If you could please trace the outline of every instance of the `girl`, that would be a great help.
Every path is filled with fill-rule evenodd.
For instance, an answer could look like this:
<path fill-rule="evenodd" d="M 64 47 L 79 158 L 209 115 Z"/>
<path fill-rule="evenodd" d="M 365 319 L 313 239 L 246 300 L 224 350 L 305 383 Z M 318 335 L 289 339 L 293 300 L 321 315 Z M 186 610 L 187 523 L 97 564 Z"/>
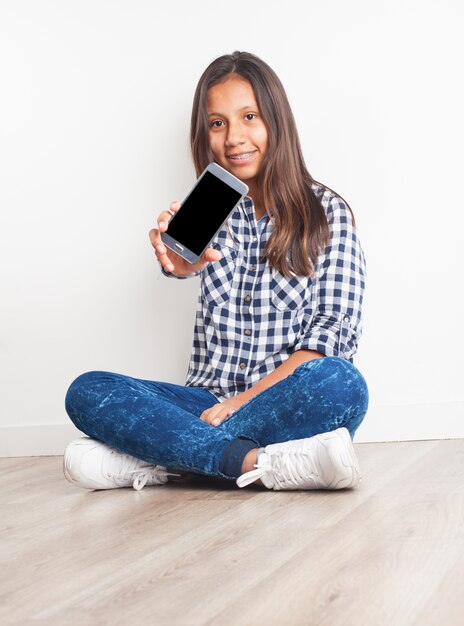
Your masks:
<path fill-rule="evenodd" d="M 81 487 L 92 489 L 165 484 L 172 473 L 167 467 L 237 481 L 239 488 L 253 482 L 270 489 L 335 489 L 355 487 L 359 480 L 359 470 L 351 439 L 367 411 L 368 393 L 364 379 L 352 363 L 361 331 L 361 308 L 364 285 L 364 260 L 350 209 L 338 195 L 311 177 L 304 162 L 292 112 L 280 80 L 268 65 L 250 53 L 238 52 L 215 59 L 201 77 L 195 93 L 191 122 L 191 146 L 197 175 L 213 160 L 246 183 L 250 190 L 199 262 L 192 266 L 163 245 L 160 235 L 180 205 L 175 203 L 158 217 L 158 227 L 150 231 L 150 239 L 164 275 L 182 279 L 199 274 L 201 281 L 192 352 L 185 386 L 137 379 L 107 372 L 90 372 L 74 380 L 66 396 L 66 408 L 72 422 L 88 436 L 70 443 L 65 452 L 64 471 L 68 480 Z"/>

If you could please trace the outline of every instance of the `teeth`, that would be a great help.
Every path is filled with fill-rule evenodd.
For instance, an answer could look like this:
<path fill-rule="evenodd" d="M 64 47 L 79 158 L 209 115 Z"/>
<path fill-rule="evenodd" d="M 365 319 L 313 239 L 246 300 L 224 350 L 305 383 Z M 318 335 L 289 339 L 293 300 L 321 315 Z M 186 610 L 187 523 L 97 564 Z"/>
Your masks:
<path fill-rule="evenodd" d="M 248 158 L 254 152 L 248 152 L 250 153 L 246 153 L 238 155 L 230 155 L 229 158 L 236 160 L 240 160 Z"/>

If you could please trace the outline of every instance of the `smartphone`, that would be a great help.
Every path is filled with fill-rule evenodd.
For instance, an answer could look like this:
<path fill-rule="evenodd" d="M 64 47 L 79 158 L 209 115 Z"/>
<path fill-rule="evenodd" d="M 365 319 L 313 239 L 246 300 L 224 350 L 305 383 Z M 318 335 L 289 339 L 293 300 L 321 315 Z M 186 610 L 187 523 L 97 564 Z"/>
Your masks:
<path fill-rule="evenodd" d="M 191 264 L 198 262 L 201 257 L 237 205 L 248 192 L 248 187 L 240 180 L 215 163 L 210 163 L 202 173 L 191 191 L 182 203 L 180 208 L 169 222 L 167 230 L 160 235 L 164 244 Z"/>

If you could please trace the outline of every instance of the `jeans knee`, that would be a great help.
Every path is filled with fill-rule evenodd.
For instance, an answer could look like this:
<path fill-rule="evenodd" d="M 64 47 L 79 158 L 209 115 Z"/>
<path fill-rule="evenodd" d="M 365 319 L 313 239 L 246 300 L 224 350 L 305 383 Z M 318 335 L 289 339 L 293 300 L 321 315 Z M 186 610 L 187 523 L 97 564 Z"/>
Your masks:
<path fill-rule="evenodd" d="M 350 413 L 354 415 L 365 415 L 368 405 L 368 390 L 366 382 L 359 370 L 349 361 L 336 357 L 325 357 L 304 363 L 302 367 L 308 376 L 307 381 L 308 389 L 315 390 L 317 385 L 319 398 L 321 402 L 333 405 L 343 406 L 350 409 Z"/>
<path fill-rule="evenodd" d="M 367 410 L 369 397 L 367 383 L 359 370 L 349 361 L 336 357 L 326 357 L 328 371 L 334 386 L 337 388 L 340 395 L 351 408 L 353 413 L 360 414 L 364 414 Z"/>
<path fill-rule="evenodd" d="M 78 426 L 81 420 L 82 415 L 85 414 L 88 403 L 88 392 L 97 382 L 103 373 L 98 371 L 91 371 L 80 375 L 72 382 L 65 396 L 65 408 L 68 415 L 75 425 Z"/>

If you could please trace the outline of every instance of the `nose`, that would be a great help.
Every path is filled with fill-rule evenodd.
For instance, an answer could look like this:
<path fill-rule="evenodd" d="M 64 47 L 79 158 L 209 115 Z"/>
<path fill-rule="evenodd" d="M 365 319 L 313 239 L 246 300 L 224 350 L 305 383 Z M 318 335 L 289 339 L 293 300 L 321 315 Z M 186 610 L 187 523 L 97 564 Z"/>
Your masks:
<path fill-rule="evenodd" d="M 226 146 L 230 147 L 240 145 L 245 143 L 246 139 L 243 128 L 240 124 L 236 123 L 229 123 L 228 130 L 226 138 Z"/>

